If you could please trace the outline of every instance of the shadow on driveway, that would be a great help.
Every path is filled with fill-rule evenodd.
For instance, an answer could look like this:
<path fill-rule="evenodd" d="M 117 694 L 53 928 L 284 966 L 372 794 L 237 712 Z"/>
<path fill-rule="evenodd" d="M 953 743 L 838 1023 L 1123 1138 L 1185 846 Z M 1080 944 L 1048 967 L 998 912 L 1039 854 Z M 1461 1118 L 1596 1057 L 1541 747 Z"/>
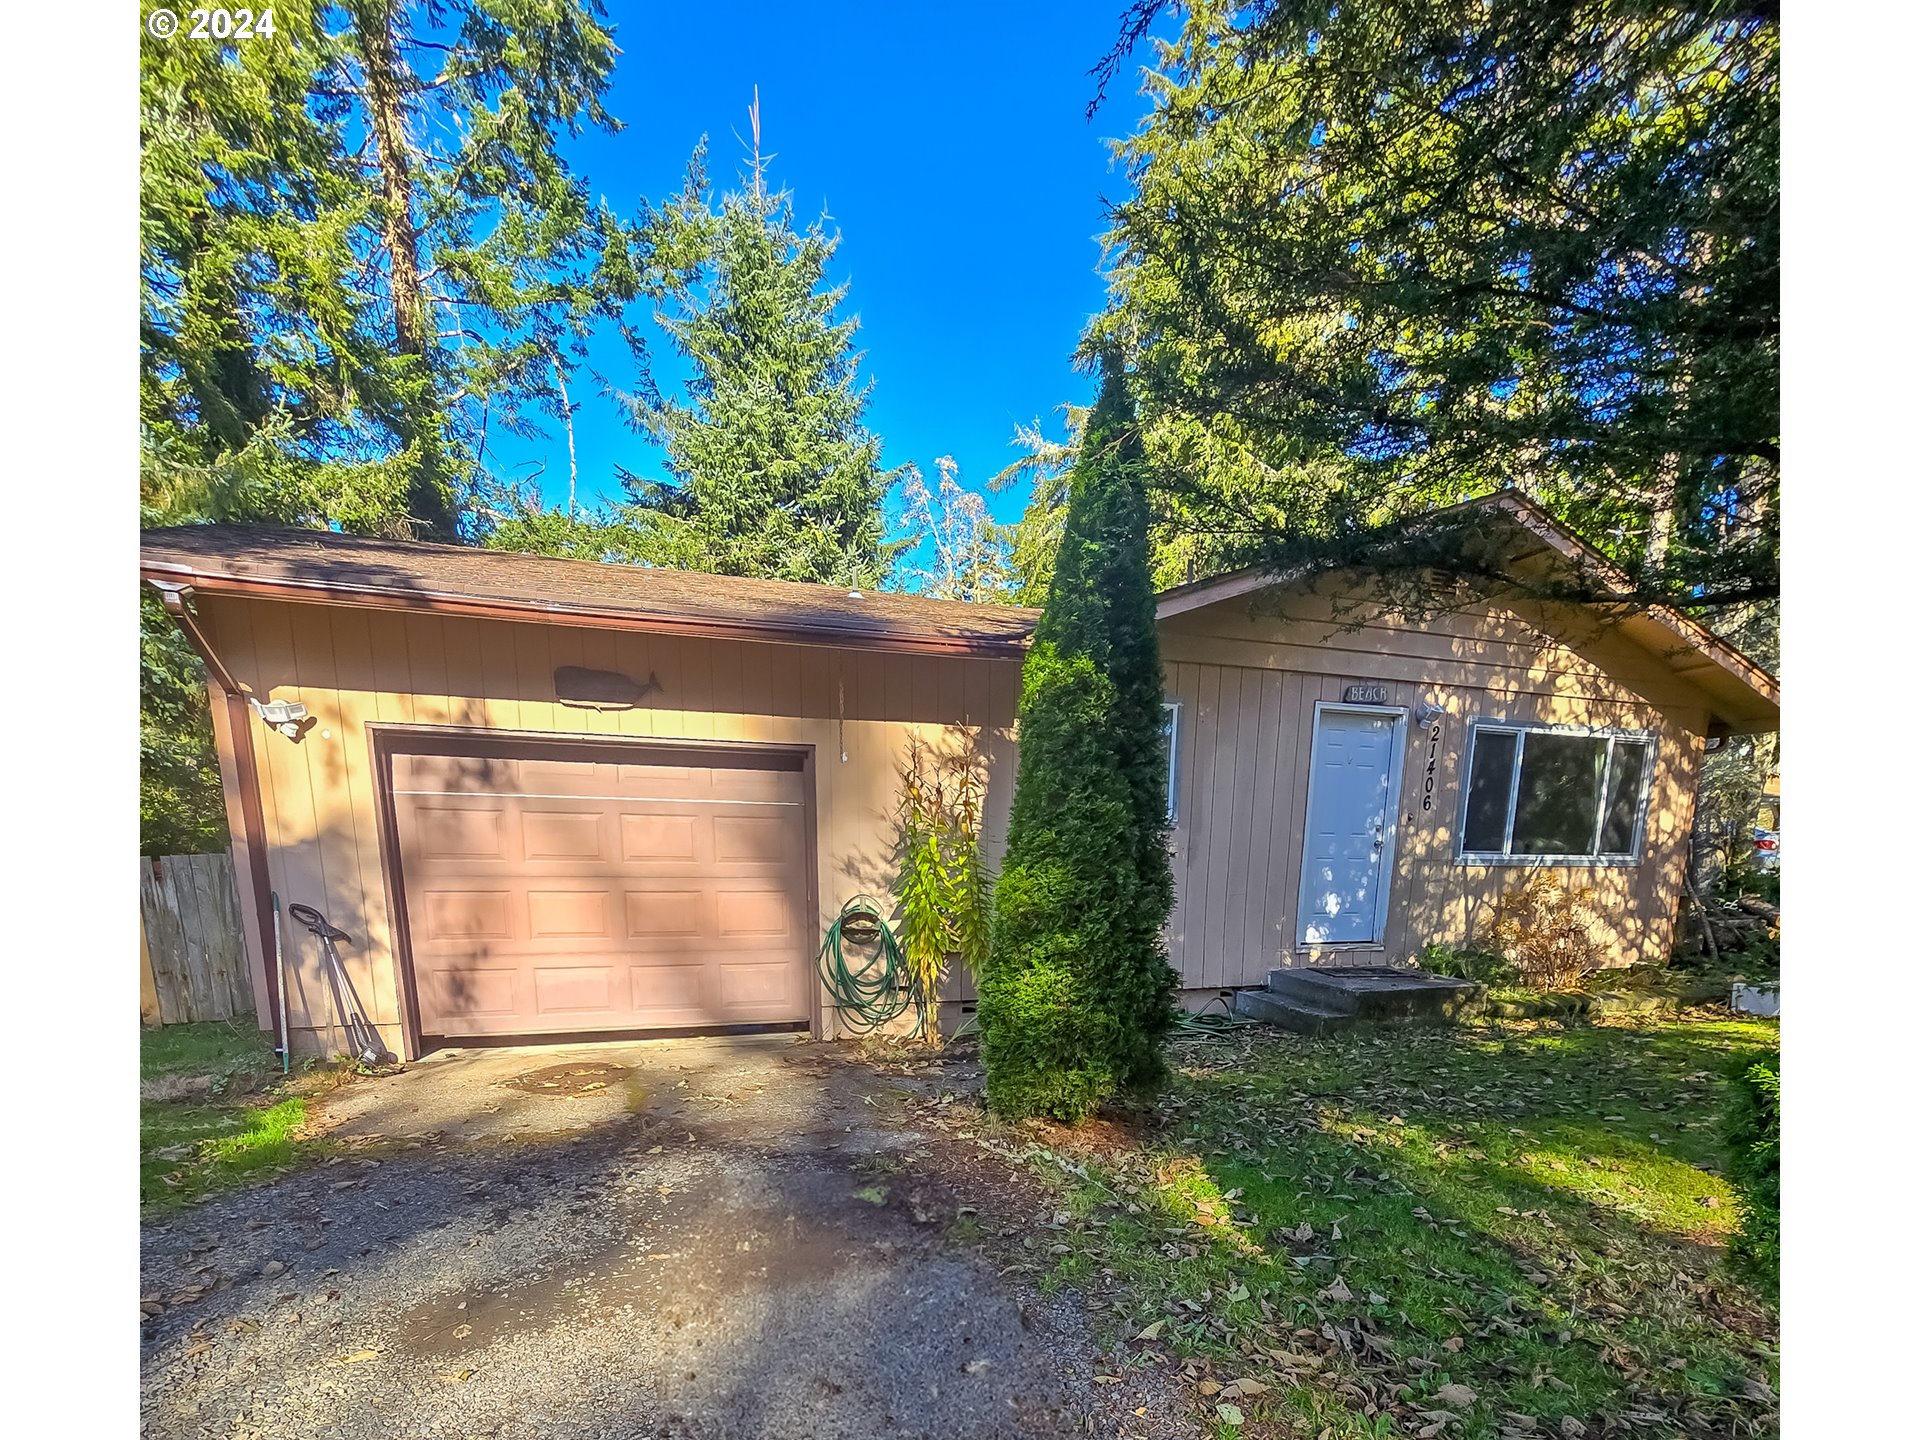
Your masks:
<path fill-rule="evenodd" d="M 1020 1288 L 959 1239 L 976 1207 L 1005 1206 L 1006 1197 L 959 1193 L 945 1168 L 920 1164 L 947 1138 L 913 1128 L 912 1107 L 941 1077 L 881 1078 L 846 1049 L 780 1037 L 442 1052 L 394 1077 L 352 1085 L 326 1103 L 325 1124 L 352 1147 L 346 1158 L 170 1216 L 143 1233 L 143 1291 L 164 1304 L 143 1326 L 143 1433 L 149 1436 L 819 1437 L 1158 1436 L 1189 1434 L 1183 1398 L 1166 1379 L 1132 1372 L 1120 1383 L 1092 1383 L 1101 1363 L 1077 1302 Z"/>

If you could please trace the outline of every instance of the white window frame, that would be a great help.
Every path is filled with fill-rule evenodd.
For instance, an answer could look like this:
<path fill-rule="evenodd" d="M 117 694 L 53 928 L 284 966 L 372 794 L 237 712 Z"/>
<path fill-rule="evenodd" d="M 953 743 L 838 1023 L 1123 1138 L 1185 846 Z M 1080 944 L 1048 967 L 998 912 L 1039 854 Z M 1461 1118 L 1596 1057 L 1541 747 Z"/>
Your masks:
<path fill-rule="evenodd" d="M 1182 701 L 1163 701 L 1162 706 L 1167 744 L 1167 799 L 1166 820 L 1169 825 L 1178 824 L 1177 783 L 1179 777 L 1178 754 Z"/>
<path fill-rule="evenodd" d="M 1658 735 L 1654 731 L 1481 719 L 1470 720 L 1462 767 L 1454 850 L 1458 863 L 1479 865 L 1617 868 L 1642 864 L 1652 782 L 1658 763 Z M 1527 735 L 1535 733 L 1579 736 L 1609 741 L 1602 773 L 1594 830 L 1595 847 L 1606 817 L 1606 798 L 1610 790 L 1615 741 L 1643 743 L 1648 751 L 1636 804 L 1632 842 L 1627 852 L 1547 855 L 1511 854 L 1512 838 Z M 1483 732 L 1514 734 L 1517 739 L 1506 807 L 1506 820 L 1502 851 L 1476 851 L 1465 849 L 1465 835 L 1478 735 Z"/>

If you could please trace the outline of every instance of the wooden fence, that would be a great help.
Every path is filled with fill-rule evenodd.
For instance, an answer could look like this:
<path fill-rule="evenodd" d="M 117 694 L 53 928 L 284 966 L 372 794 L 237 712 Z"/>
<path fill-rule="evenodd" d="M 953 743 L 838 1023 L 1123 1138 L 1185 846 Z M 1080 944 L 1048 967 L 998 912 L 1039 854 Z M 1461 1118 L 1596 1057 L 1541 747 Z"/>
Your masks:
<path fill-rule="evenodd" d="M 166 1024 L 255 1015 L 255 1005 L 245 951 L 241 916 L 230 854 L 142 857 L 140 881 L 142 936 L 141 1013 L 144 1024 Z"/>

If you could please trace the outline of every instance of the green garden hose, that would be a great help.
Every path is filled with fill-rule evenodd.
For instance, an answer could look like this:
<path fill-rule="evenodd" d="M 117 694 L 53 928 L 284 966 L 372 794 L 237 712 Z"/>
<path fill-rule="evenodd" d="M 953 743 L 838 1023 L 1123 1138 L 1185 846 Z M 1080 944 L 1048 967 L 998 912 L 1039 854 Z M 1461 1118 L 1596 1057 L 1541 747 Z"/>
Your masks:
<path fill-rule="evenodd" d="M 1176 1010 L 1172 1032 L 1174 1038 L 1185 1040 L 1209 1040 L 1220 1039 L 1258 1026 L 1260 1022 L 1236 1015 L 1229 1010 L 1223 1000 L 1217 998 L 1212 1000 L 1198 1012 Z M 1221 1014 L 1208 1013 L 1216 1005 L 1220 1007 Z"/>
<path fill-rule="evenodd" d="M 867 1034 L 901 1015 L 918 998 L 896 938 L 887 923 L 877 900 L 865 893 L 849 899 L 828 929 L 817 960 L 818 971 L 845 1028 L 856 1034 Z M 846 943 L 869 951 L 865 959 L 850 965 L 845 952 Z"/>

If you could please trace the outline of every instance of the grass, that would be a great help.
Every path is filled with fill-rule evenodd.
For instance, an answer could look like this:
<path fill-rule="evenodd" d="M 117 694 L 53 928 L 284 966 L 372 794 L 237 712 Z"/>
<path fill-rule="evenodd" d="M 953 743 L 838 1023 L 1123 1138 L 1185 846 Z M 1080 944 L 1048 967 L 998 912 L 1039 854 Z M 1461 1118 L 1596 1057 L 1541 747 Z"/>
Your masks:
<path fill-rule="evenodd" d="M 267 1074 L 280 1068 L 270 1037 L 246 1022 L 225 1021 L 174 1025 L 141 1029 L 140 1074 L 143 1082 L 163 1080 L 169 1077 L 200 1076 L 221 1080 L 245 1073 Z"/>
<path fill-rule="evenodd" d="M 1074 1223 L 1048 1282 L 1084 1289 L 1108 1311 L 1116 1363 L 1178 1366 L 1216 1409 L 1223 1435 L 1432 1436 L 1455 1440 L 1512 1435 L 1750 1435 L 1773 1428 L 1778 1315 L 1720 1264 L 1738 1209 L 1720 1170 L 1718 1131 L 1726 1055 L 1778 1043 L 1771 1022 L 1621 1021 L 1571 1028 L 1546 1023 L 1352 1035 L 1311 1041 L 1275 1036 L 1189 1045 L 1151 1138 L 1075 1154 L 1029 1147 L 1062 1182 Z"/>
<path fill-rule="evenodd" d="M 293 1164 L 297 1154 L 314 1146 L 300 1139 L 307 1119 L 307 1097 L 281 1084 L 279 1064 L 269 1038 L 245 1023 L 211 1022 L 141 1030 L 140 1196 L 143 1210 L 163 1210 Z"/>

